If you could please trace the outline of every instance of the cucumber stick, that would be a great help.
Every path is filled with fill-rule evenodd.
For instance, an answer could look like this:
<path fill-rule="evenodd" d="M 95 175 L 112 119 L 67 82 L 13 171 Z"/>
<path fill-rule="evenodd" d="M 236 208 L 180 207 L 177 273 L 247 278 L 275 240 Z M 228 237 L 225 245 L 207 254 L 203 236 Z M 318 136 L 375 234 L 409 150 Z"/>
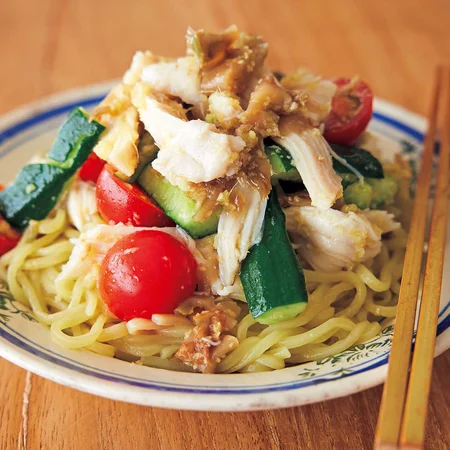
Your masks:
<path fill-rule="evenodd" d="M 208 220 L 201 222 L 195 221 L 194 218 L 199 209 L 196 201 L 186 196 L 184 192 L 176 186 L 173 185 L 149 164 L 148 164 L 139 177 L 138 182 L 145 191 L 155 200 L 168 216 L 184 229 L 195 239 L 200 238 L 215 233 L 217 229 L 220 212 L 220 210 L 216 210 Z"/>
<path fill-rule="evenodd" d="M 280 207 L 276 193 L 272 191 L 269 196 L 264 222 L 262 239 L 260 243 L 253 246 L 242 264 L 240 276 L 251 315 L 261 324 L 273 324 L 296 317 L 305 309 L 308 299 L 304 274 L 287 234 L 284 214 Z"/>
<path fill-rule="evenodd" d="M 295 166 L 292 158 L 290 154 L 283 148 L 275 144 L 271 145 L 265 145 L 265 152 L 268 158 L 271 165 L 272 171 L 272 179 L 275 180 L 281 179 L 284 180 L 300 180 L 300 176 Z"/>
<path fill-rule="evenodd" d="M 364 149 L 348 146 L 331 144 L 331 147 L 339 157 L 343 159 L 351 166 L 360 172 L 364 177 L 375 178 L 383 178 L 384 174 L 383 169 L 380 163 L 371 153 Z M 272 167 L 272 178 L 278 180 L 301 180 L 300 176 L 288 151 L 272 141 L 268 140 L 265 144 L 264 148 Z M 348 174 L 353 175 L 353 172 L 346 166 L 333 157 L 332 159 L 334 170 L 341 175 Z"/>
<path fill-rule="evenodd" d="M 55 165 L 68 170 L 73 173 L 82 165 L 89 156 L 97 142 L 100 135 L 106 127 L 95 121 L 90 121 L 89 116 L 82 108 L 76 108 L 71 111 L 67 120 L 62 126 L 48 155 L 49 160 L 53 160 Z"/>
<path fill-rule="evenodd" d="M 49 154 L 47 163 L 33 164 L 26 165 L 18 174 L 13 184 L 0 193 L 0 214 L 13 226 L 19 228 L 25 228 L 31 220 L 43 220 L 55 206 L 66 184 L 88 157 L 104 129 L 102 125 L 94 121 L 90 121 L 88 115 L 81 108 L 75 108 L 61 128 L 53 146 Z"/>

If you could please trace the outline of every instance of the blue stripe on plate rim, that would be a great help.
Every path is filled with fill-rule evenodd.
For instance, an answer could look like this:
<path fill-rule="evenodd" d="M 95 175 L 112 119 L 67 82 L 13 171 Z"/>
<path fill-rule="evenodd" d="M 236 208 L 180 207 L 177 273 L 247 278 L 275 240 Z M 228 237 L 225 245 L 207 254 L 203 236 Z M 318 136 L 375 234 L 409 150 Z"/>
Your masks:
<path fill-rule="evenodd" d="M 71 370 L 100 379 L 145 388 L 183 393 L 222 394 L 250 394 L 293 390 L 330 381 L 330 374 L 325 374 L 310 380 L 295 380 L 287 382 L 269 384 L 251 387 L 245 386 L 230 386 L 204 387 L 161 382 L 154 382 L 144 379 L 120 375 L 89 366 L 50 350 L 32 341 L 25 336 L 19 333 L 6 324 L 0 331 L 0 336 L 12 344 L 44 360 Z M 6 128 L 0 132 L 0 145 L 20 134 L 46 121 L 68 112 L 76 106 L 82 106 L 88 108 L 96 104 L 103 99 L 104 95 L 90 96 L 74 102 L 67 102 L 17 122 L 13 125 Z M 424 134 L 417 129 L 384 114 L 375 111 L 372 118 L 404 133 L 419 143 L 423 142 Z M 352 372 L 345 376 L 350 377 L 376 368 L 387 364 L 389 351 L 387 351 L 370 360 L 348 367 Z M 443 333 L 450 325 L 450 314 L 439 323 L 437 330 L 437 336 Z M 10 146 L 6 147 L 0 153 L 0 158 L 16 148 L 19 143 L 15 142 Z M 441 319 L 450 307 L 449 301 L 439 315 Z M 30 140 L 31 136 L 27 136 L 26 140 Z"/>

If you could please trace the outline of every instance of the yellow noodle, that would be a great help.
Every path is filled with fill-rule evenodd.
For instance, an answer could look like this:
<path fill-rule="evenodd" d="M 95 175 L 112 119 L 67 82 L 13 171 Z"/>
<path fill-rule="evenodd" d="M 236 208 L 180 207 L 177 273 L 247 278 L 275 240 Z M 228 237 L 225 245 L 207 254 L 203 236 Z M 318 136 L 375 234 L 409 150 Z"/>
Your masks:
<path fill-rule="evenodd" d="M 326 347 L 327 348 L 322 347 L 315 349 L 308 350 L 303 353 L 298 353 L 297 356 L 302 356 L 303 361 L 310 360 L 319 360 L 329 356 L 337 354 L 341 352 L 355 344 L 359 338 L 364 332 L 368 325 L 368 322 L 361 322 L 354 326 L 352 330 L 348 333 L 347 337 L 341 339 L 336 343 Z M 288 361 L 291 362 L 295 362 L 295 356 Z"/>
<path fill-rule="evenodd" d="M 284 368 L 285 367 L 285 363 L 284 359 L 266 353 L 256 359 L 255 363 L 260 364 L 261 364 L 275 370 Z"/>
<path fill-rule="evenodd" d="M 179 348 L 179 345 L 172 345 L 164 347 L 163 347 L 160 352 L 160 356 L 162 359 L 166 359 L 170 358 L 176 353 Z"/>
<path fill-rule="evenodd" d="M 76 315 L 76 314 L 69 317 L 64 317 L 57 321 L 53 322 L 50 328 L 50 331 L 54 340 L 61 345 L 67 348 L 81 348 L 94 343 L 101 333 L 107 317 L 103 314 L 98 316 L 94 324 L 87 333 L 77 336 L 70 336 L 64 333 L 63 330 L 71 327 L 76 324 L 84 322 L 88 317 L 84 311 Z"/>
<path fill-rule="evenodd" d="M 245 339 L 247 338 L 248 329 L 253 325 L 257 322 L 256 321 L 252 316 L 251 314 L 247 314 L 240 322 L 237 327 L 237 331 L 236 335 L 237 339 L 241 342 Z"/>
<path fill-rule="evenodd" d="M 373 322 L 367 326 L 366 330 L 360 337 L 357 341 L 357 344 L 369 341 L 379 334 L 381 330 L 381 325 L 377 322 Z"/>
<path fill-rule="evenodd" d="M 5 278 L 14 297 L 29 306 L 37 319 L 50 327 L 51 338 L 66 348 L 83 348 L 101 355 L 120 358 L 129 361 L 137 361 L 145 365 L 172 370 L 194 371 L 176 358 L 175 354 L 194 325 L 189 317 L 170 314 L 154 315 L 152 320 L 145 320 L 153 326 L 137 326 L 136 333 L 132 335 L 126 323 L 105 314 L 100 295 L 97 288 L 98 269 L 93 269 L 89 275 L 70 280 L 61 281 L 58 277 L 73 248 L 71 240 L 79 237 L 79 232 L 69 225 L 65 208 L 60 208 L 50 217 L 40 222 L 32 222 L 25 232 L 18 246 L 0 259 L 0 275 Z M 353 270 L 327 273 L 305 270 L 309 297 L 307 307 L 298 317 L 270 326 L 261 325 L 249 314 L 247 304 L 241 303 L 238 323 L 230 333 L 238 338 L 239 345 L 220 361 L 216 368 L 217 373 L 245 372 L 250 373 L 282 369 L 286 365 L 321 359 L 343 351 L 354 345 L 374 338 L 382 328 L 390 324 L 395 314 L 406 241 L 405 230 L 398 230 L 383 241 L 380 253 L 373 259 L 360 264 Z"/>
<path fill-rule="evenodd" d="M 286 359 L 290 357 L 291 355 L 290 351 L 287 348 L 283 346 L 277 346 L 280 344 L 276 344 L 278 345 L 265 353 L 267 354 L 279 357 L 279 358 Z"/>
<path fill-rule="evenodd" d="M 313 342 L 320 338 L 320 336 L 332 330 L 341 329 L 347 331 L 351 331 L 355 325 L 352 321 L 347 318 L 332 318 L 327 321 L 321 325 L 300 335 L 290 337 L 280 341 L 280 343 L 290 349 L 295 347 L 299 347 L 308 343 Z"/>
<path fill-rule="evenodd" d="M 142 364 L 145 365 L 157 368 L 176 371 L 191 372 L 195 372 L 191 367 L 184 364 L 180 361 L 174 358 L 168 359 L 163 359 L 158 357 L 152 356 L 146 356 L 141 359 Z"/>
<path fill-rule="evenodd" d="M 121 322 L 110 326 L 103 329 L 98 338 L 98 342 L 105 342 L 121 338 L 128 335 L 128 331 L 125 322 Z"/>

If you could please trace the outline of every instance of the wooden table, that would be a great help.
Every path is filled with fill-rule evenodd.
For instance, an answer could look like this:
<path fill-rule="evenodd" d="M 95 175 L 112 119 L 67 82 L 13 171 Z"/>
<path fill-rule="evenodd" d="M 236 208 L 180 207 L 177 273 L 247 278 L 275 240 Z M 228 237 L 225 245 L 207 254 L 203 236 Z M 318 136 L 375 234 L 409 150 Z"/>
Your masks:
<path fill-rule="evenodd" d="M 1 0 L 0 10 L 0 113 L 45 95 L 64 89 L 121 76 L 135 50 L 149 48 L 159 54 L 175 56 L 183 52 L 183 36 L 187 26 L 219 29 L 233 23 L 248 31 L 264 35 L 270 44 L 269 62 L 272 67 L 288 70 L 303 64 L 326 76 L 358 74 L 370 83 L 378 96 L 394 101 L 418 113 L 426 113 L 433 67 L 436 63 L 450 59 L 450 2 L 446 0 L 396 0 L 285 1 L 231 0 L 226 1 L 86 0 Z M 344 398 L 314 405 L 277 411 L 246 413 L 196 413 L 141 407 L 98 398 L 57 385 L 0 360 L 0 445 L 2 449 L 171 449 L 367 449 L 371 449 L 382 387 Z M 431 393 L 427 449 L 450 449 L 450 351 L 436 359 Z M 31 388 L 28 406 L 23 404 L 23 391 Z"/>

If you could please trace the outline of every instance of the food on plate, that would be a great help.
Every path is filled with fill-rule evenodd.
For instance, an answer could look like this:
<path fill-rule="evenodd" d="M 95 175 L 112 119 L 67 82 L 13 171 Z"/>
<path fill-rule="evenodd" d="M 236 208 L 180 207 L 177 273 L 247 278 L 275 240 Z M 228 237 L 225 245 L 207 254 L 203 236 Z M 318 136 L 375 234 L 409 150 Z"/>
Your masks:
<path fill-rule="evenodd" d="M 335 355 L 374 336 L 395 317 L 406 239 L 410 170 L 398 155 L 384 162 L 378 150 L 389 142 L 365 130 L 372 116 L 373 95 L 369 85 L 356 77 L 327 80 L 302 69 L 286 74 L 272 72 L 265 64 L 269 45 L 260 37 L 244 33 L 233 26 L 219 33 L 187 30 L 187 54 L 177 59 L 158 57 L 149 51 L 137 52 L 122 80 L 90 114 L 78 107 L 67 118 L 46 157 L 25 165 L 17 176 L 0 194 L 0 272 L 15 299 L 29 306 L 37 320 L 48 327 L 53 341 L 66 348 L 85 350 L 139 364 L 166 369 L 207 373 L 262 372 Z"/>

